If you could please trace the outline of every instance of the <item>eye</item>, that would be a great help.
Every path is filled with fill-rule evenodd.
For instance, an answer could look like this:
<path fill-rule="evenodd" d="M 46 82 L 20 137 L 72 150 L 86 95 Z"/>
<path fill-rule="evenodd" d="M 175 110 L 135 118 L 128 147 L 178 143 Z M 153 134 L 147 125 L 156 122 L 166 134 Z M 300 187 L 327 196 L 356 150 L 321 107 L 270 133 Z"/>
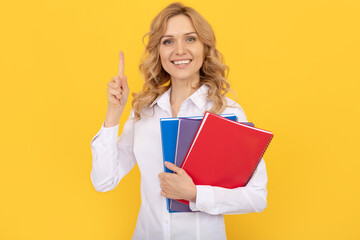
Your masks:
<path fill-rule="evenodd" d="M 196 41 L 196 38 L 194 37 L 189 37 L 191 38 L 186 39 L 191 42 Z"/>
<path fill-rule="evenodd" d="M 168 39 L 166 40 L 164 40 L 163 43 L 165 45 L 167 45 L 171 43 L 172 41 Z"/>

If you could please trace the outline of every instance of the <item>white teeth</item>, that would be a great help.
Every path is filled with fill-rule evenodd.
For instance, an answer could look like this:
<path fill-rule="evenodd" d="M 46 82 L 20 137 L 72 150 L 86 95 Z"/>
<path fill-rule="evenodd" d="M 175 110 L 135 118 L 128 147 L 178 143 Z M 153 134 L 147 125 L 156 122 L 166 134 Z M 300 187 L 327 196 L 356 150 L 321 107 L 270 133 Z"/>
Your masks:
<path fill-rule="evenodd" d="M 190 63 L 191 60 L 182 60 L 180 61 L 174 61 L 173 63 L 177 65 L 180 65 Z"/>

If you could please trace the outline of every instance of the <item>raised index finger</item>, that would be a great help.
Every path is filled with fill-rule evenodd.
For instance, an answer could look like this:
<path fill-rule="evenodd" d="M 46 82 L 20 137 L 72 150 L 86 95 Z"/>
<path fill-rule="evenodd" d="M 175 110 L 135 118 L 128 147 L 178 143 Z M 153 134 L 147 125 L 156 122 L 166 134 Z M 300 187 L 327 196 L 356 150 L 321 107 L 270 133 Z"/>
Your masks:
<path fill-rule="evenodd" d="M 124 77 L 124 55 L 122 51 L 120 51 L 119 56 L 119 70 L 118 74 L 121 78 Z"/>

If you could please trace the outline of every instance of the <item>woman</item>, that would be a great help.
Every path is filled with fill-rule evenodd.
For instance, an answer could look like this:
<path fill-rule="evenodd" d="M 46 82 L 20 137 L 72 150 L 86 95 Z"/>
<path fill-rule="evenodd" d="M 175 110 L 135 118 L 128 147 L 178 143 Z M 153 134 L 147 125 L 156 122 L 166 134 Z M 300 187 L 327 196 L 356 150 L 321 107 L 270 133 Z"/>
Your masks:
<path fill-rule="evenodd" d="M 169 117 L 200 116 L 206 111 L 217 113 L 235 113 L 240 121 L 247 121 L 245 114 L 238 104 L 224 96 L 229 91 L 229 85 L 226 79 L 227 66 L 222 63 L 220 53 L 216 50 L 214 33 L 207 21 L 196 11 L 179 3 L 168 5 L 156 16 L 151 25 L 148 42 L 140 69 L 145 81 L 142 91 L 134 95 L 130 117 L 125 124 L 121 135 L 118 139 L 119 121 L 128 98 L 129 89 L 127 83 L 127 78 L 124 74 L 124 61 L 122 52 L 120 52 L 119 74 L 108 83 L 108 105 L 106 118 L 100 130 L 92 140 L 91 144 L 93 157 L 91 179 L 96 190 L 102 192 L 113 190 L 122 178 L 138 163 L 141 174 L 141 204 L 133 239 L 226 239 L 223 214 L 238 214 L 263 211 L 267 205 L 267 175 L 264 160 L 262 159 L 247 186 L 234 189 L 206 186 L 195 186 L 192 180 L 185 171 L 170 163 L 166 163 L 167 167 L 176 173 L 164 173 L 162 155 L 160 131 L 160 118 Z M 179 213 L 168 213 L 166 206 L 166 198 L 190 200 L 190 209 L 197 212 Z"/>

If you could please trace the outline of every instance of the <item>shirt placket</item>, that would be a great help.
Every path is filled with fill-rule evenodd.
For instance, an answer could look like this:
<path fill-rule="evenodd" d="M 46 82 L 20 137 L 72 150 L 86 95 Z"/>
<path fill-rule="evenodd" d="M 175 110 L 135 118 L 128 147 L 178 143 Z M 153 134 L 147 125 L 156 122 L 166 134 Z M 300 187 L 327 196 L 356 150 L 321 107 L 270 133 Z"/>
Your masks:
<path fill-rule="evenodd" d="M 170 224 L 170 214 L 167 209 L 166 204 L 166 199 L 165 201 L 165 207 L 163 211 L 163 218 L 164 234 L 164 239 L 166 240 L 170 240 L 171 233 Z"/>

